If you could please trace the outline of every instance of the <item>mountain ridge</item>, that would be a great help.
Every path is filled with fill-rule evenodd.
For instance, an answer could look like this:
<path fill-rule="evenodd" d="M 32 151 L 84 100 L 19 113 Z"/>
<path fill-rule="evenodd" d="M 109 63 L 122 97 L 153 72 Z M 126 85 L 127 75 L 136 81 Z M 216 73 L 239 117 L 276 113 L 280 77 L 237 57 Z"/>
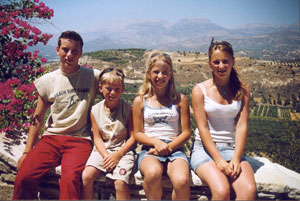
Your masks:
<path fill-rule="evenodd" d="M 212 36 L 219 40 L 226 40 L 232 43 L 235 52 L 242 51 L 248 55 L 245 56 L 261 59 L 286 61 L 293 60 L 300 60 L 300 54 L 291 54 L 291 52 L 300 52 L 300 29 L 298 24 L 278 24 L 274 25 L 266 24 L 248 24 L 237 26 L 231 29 L 225 28 L 209 20 L 202 18 L 184 18 L 175 22 L 171 22 L 164 20 L 143 20 L 119 22 L 115 24 L 111 24 L 107 23 L 100 26 L 96 26 L 94 31 L 85 33 L 81 33 L 85 43 L 83 48 L 84 52 L 91 52 L 99 50 L 110 49 L 135 48 L 156 49 L 160 49 L 168 51 L 176 51 L 180 50 L 187 51 L 196 51 L 207 52 L 207 51 Z M 55 35 L 48 44 L 48 48 L 43 48 L 39 45 L 34 49 L 40 49 L 43 56 L 56 57 L 55 48 L 58 35 Z"/>

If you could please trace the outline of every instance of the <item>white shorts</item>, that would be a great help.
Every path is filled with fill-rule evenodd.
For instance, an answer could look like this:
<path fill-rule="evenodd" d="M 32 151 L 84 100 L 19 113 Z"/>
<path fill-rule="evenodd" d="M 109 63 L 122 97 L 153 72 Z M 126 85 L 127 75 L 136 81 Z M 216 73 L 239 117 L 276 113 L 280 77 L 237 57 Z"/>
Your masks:
<path fill-rule="evenodd" d="M 96 148 L 94 146 L 94 148 L 86 164 L 86 166 L 92 166 L 101 171 L 105 173 L 106 173 L 106 177 L 107 177 L 114 180 L 121 180 L 129 184 L 130 175 L 132 171 L 134 166 L 135 156 L 133 152 L 134 151 L 129 151 L 122 157 L 117 165 L 112 172 L 107 172 L 103 167 L 103 158 Z"/>

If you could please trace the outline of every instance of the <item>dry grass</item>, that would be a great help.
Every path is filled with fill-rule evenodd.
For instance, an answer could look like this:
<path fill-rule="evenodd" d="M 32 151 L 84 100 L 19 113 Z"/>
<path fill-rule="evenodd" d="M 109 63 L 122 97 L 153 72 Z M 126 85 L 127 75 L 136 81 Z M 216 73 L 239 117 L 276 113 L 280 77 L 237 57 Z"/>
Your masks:
<path fill-rule="evenodd" d="M 300 121 L 300 113 L 296 113 L 290 112 L 291 119 L 294 121 Z"/>

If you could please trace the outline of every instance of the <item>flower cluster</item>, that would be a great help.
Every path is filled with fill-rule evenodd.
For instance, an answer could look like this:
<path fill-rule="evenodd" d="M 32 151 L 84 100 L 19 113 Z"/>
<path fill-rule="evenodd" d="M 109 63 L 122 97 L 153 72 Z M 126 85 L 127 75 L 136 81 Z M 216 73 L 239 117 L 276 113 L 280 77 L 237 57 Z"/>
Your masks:
<path fill-rule="evenodd" d="M 86 64 L 81 65 L 86 68 L 88 68 L 93 69 L 93 66 L 89 66 Z"/>
<path fill-rule="evenodd" d="M 1 69 L 0 74 L 0 130 L 26 129 L 29 125 L 28 121 L 33 112 L 37 95 L 34 85 L 32 83 L 35 79 L 44 73 L 44 69 L 41 66 L 41 62 L 43 63 L 47 62 L 47 59 L 40 56 L 38 51 L 32 52 L 26 51 L 29 46 L 34 46 L 40 43 L 46 44 L 52 35 L 46 34 L 36 27 L 30 24 L 33 20 L 45 20 L 50 19 L 53 15 L 54 11 L 38 0 L 13 0 L 4 5 L 4 3 L 0 5 L 0 55 L 1 53 L 0 62 Z"/>
<path fill-rule="evenodd" d="M 0 86 L 1 90 L 0 97 L 1 102 L 0 103 L 0 127 L 2 131 L 17 129 L 17 130 L 21 129 L 25 129 L 25 130 L 29 128 L 29 118 L 34 112 L 34 108 L 37 95 L 33 83 L 26 84 L 22 84 L 18 78 L 8 79 L 6 82 L 0 82 Z"/>
<path fill-rule="evenodd" d="M 18 66 L 27 62 L 28 52 L 25 51 L 28 46 L 34 46 L 41 42 L 44 44 L 53 36 L 48 34 L 43 34 L 38 28 L 29 24 L 28 20 L 33 18 L 46 19 L 50 19 L 53 15 L 53 10 L 48 8 L 44 3 L 36 0 L 33 3 L 29 0 L 22 0 L 6 5 L 0 5 L 0 19 L 1 37 L 0 35 L 1 43 L 1 53 L 2 57 L 0 63 L 4 67 L 9 68 Z M 13 72 L 8 69 L 2 74 L 6 79 L 11 78 L 14 76 Z"/>

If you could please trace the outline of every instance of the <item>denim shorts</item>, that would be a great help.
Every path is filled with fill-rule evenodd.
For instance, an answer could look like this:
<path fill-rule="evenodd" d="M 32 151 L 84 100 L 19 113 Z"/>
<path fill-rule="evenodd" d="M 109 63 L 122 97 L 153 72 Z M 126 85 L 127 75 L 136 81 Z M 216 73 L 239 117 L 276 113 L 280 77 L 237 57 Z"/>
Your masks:
<path fill-rule="evenodd" d="M 170 154 L 171 155 L 165 156 L 158 156 L 151 154 L 147 154 L 147 153 L 149 149 L 144 147 L 141 152 L 138 153 L 138 168 L 140 171 L 140 165 L 142 161 L 145 157 L 147 157 L 151 156 L 157 158 L 160 162 L 165 163 L 163 162 L 174 161 L 176 159 L 180 158 L 184 160 L 185 160 L 189 167 L 189 163 L 186 155 L 183 148 L 177 150 Z"/>
<path fill-rule="evenodd" d="M 191 167 L 194 171 L 201 165 L 207 162 L 213 161 L 212 157 L 210 155 L 206 149 L 203 145 L 201 141 L 197 140 L 195 140 L 192 151 L 191 155 L 191 159 L 190 163 Z M 216 146 L 219 151 L 221 155 L 224 160 L 228 161 L 232 160 L 234 153 L 235 147 L 234 149 L 234 144 L 230 145 L 231 144 L 221 143 L 216 143 Z M 246 160 L 243 154 L 241 161 Z"/>

